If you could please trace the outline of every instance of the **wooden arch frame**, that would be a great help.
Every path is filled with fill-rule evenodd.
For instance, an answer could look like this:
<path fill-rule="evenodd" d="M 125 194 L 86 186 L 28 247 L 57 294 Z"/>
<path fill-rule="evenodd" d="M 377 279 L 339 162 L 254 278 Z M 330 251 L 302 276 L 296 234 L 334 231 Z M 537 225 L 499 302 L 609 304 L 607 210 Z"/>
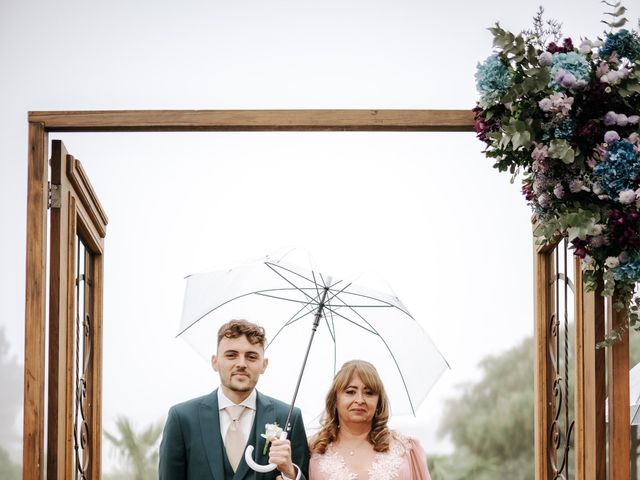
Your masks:
<path fill-rule="evenodd" d="M 46 359 L 46 315 L 47 213 L 49 198 L 48 148 L 49 132 L 142 132 L 185 131 L 408 131 L 472 132 L 474 123 L 473 113 L 468 110 L 221 110 L 199 111 L 190 110 L 148 111 L 78 111 L 30 112 L 28 118 L 28 181 L 26 263 L 23 465 L 23 480 L 42 480 L 44 472 L 45 393 Z M 541 250 L 535 252 L 536 300 L 536 478 L 547 480 L 548 476 L 543 458 L 546 441 L 547 408 L 546 365 L 544 321 L 546 300 L 544 292 L 546 274 Z M 593 452 L 593 447 L 585 447 L 584 442 L 593 443 L 586 434 L 578 437 L 576 448 L 576 461 L 587 467 L 580 478 L 595 478 L 595 469 L 589 469 L 593 464 L 580 457 Z M 584 389 L 595 376 L 595 372 L 587 370 L 596 366 L 592 363 L 579 362 L 576 390 L 577 398 L 585 398 Z M 578 428 L 589 430 L 589 426 L 596 419 L 587 417 L 604 415 L 592 404 L 592 409 L 579 409 L 586 417 L 577 416 Z M 592 317 L 596 314 L 586 312 L 578 317 Z M 588 341 L 585 350 L 593 356 Z M 592 313 L 593 298 L 587 308 Z M 576 310 L 582 312 L 584 307 L 581 303 Z"/>

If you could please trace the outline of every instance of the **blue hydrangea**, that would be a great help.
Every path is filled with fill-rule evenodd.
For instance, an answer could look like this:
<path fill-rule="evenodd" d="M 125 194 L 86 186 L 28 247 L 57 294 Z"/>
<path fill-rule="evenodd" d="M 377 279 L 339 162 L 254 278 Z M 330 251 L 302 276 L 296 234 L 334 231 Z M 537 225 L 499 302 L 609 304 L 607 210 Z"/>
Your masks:
<path fill-rule="evenodd" d="M 611 270 L 613 276 L 616 281 L 626 281 L 636 283 L 640 277 L 640 260 L 635 260 L 622 264 L 612 269 Z"/>
<path fill-rule="evenodd" d="M 497 55 L 491 55 L 482 63 L 478 64 L 475 76 L 476 80 L 476 86 L 478 91 L 481 95 L 480 102 L 483 105 L 489 105 L 498 101 L 500 97 L 506 93 L 509 87 L 510 77 L 507 67 L 500 59 Z"/>
<path fill-rule="evenodd" d="M 634 150 L 634 145 L 626 141 L 618 141 L 611 146 L 607 151 L 604 160 L 596 165 L 594 169 L 594 175 L 605 193 L 612 199 L 617 199 L 620 192 L 628 189 L 635 188 L 636 184 L 636 180 L 640 174 L 640 157 Z"/>
<path fill-rule="evenodd" d="M 637 58 L 640 56 L 640 38 L 638 38 L 637 34 L 632 33 L 625 29 L 622 29 L 618 32 L 609 34 L 606 38 L 604 44 L 600 50 L 600 56 L 607 56 L 614 52 L 617 52 L 618 56 L 627 58 L 633 62 Z"/>
<path fill-rule="evenodd" d="M 557 90 L 563 88 L 555 79 L 557 74 L 562 70 L 573 75 L 577 81 L 583 80 L 588 82 L 591 71 L 590 65 L 584 56 L 574 52 L 569 52 L 565 53 L 557 53 L 552 56 L 551 79 L 549 86 Z"/>
<path fill-rule="evenodd" d="M 554 131 L 554 137 L 558 139 L 571 139 L 573 136 L 575 131 L 576 123 L 575 119 L 571 117 L 567 117 L 560 122 L 556 127 Z"/>

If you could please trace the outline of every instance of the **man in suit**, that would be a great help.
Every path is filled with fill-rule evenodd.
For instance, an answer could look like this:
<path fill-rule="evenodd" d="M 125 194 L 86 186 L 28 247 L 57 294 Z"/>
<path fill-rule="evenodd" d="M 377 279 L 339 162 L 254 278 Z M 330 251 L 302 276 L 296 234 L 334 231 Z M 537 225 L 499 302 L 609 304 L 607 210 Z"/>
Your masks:
<path fill-rule="evenodd" d="M 264 356 L 265 333 L 263 328 L 244 320 L 232 320 L 219 328 L 217 353 L 212 357 L 212 367 L 220 376 L 220 387 L 210 394 L 175 405 L 169 411 L 160 447 L 159 480 L 273 480 L 279 475 L 285 480 L 305 480 L 308 472 L 309 453 L 306 434 L 299 408 L 295 408 L 292 414 L 290 440 L 273 440 L 269 445 L 262 435 L 266 424 L 277 424 L 284 428 L 290 405 L 260 393 L 255 388 L 260 375 L 266 370 L 269 361 Z M 277 465 L 277 470 L 267 473 L 256 473 L 249 468 L 244 459 L 244 446 L 255 445 L 254 458 L 259 464 L 272 463 Z"/>

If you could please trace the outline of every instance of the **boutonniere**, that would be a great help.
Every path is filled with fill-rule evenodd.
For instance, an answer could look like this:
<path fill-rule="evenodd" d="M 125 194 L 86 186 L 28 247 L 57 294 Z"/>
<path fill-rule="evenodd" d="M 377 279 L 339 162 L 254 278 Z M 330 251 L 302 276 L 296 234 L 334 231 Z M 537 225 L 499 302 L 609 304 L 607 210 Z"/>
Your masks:
<path fill-rule="evenodd" d="M 265 433 L 261 434 L 261 438 L 262 437 L 266 439 L 265 445 L 263 451 L 263 455 L 266 455 L 268 447 L 271 442 L 272 438 L 279 438 L 283 430 L 276 421 L 275 423 L 269 424 L 265 424 Z"/>

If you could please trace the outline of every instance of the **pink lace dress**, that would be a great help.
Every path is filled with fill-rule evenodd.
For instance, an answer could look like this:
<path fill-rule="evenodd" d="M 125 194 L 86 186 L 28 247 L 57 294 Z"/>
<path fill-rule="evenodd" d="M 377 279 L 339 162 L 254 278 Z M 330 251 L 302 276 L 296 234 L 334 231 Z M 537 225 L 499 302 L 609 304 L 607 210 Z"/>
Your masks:
<path fill-rule="evenodd" d="M 324 454 L 313 453 L 310 460 L 309 475 L 309 480 L 431 480 L 426 463 L 426 454 L 416 439 L 394 432 L 389 451 L 376 454 L 373 462 L 368 471 L 368 479 L 360 479 L 357 474 L 350 472 L 347 467 L 344 458 L 330 445 Z"/>

